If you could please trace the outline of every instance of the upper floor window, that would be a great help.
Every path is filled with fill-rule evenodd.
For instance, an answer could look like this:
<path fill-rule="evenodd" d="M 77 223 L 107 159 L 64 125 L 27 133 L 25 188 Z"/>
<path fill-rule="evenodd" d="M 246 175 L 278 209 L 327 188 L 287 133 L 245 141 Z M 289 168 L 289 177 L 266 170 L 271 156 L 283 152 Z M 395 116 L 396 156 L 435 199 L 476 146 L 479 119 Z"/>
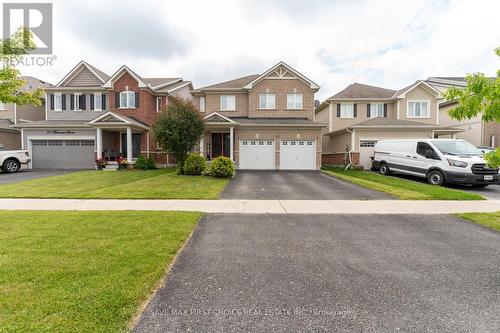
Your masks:
<path fill-rule="evenodd" d="M 428 118 L 430 117 L 429 110 L 429 102 L 427 101 L 410 101 L 408 102 L 407 113 L 407 118 Z"/>
<path fill-rule="evenodd" d="M 302 94 L 294 93 L 292 94 L 287 94 L 287 109 L 302 109 L 303 107 L 303 96 Z"/>
<path fill-rule="evenodd" d="M 384 117 L 384 104 L 382 103 L 371 103 L 370 106 L 370 118 Z"/>
<path fill-rule="evenodd" d="M 223 111 L 235 111 L 235 96 L 233 95 L 221 95 L 220 98 L 220 110 Z"/>
<path fill-rule="evenodd" d="M 135 108 L 136 106 L 136 96 L 135 92 L 131 91 L 123 91 L 119 93 L 119 107 L 122 108 Z"/>
<path fill-rule="evenodd" d="M 199 111 L 204 113 L 205 111 L 205 98 L 204 96 L 200 96 L 199 101 Z"/>
<path fill-rule="evenodd" d="M 102 93 L 95 93 L 94 96 L 94 110 L 97 111 L 102 111 L 103 107 L 102 98 Z"/>
<path fill-rule="evenodd" d="M 74 93 L 73 96 L 73 110 L 76 111 L 80 111 L 81 109 L 81 94 L 79 93 Z"/>
<path fill-rule="evenodd" d="M 275 94 L 270 94 L 266 93 L 264 94 L 260 94 L 259 97 L 259 108 L 262 109 L 275 109 Z"/>
<path fill-rule="evenodd" d="M 340 118 L 354 118 L 354 104 L 341 104 L 340 109 Z"/>
<path fill-rule="evenodd" d="M 2 110 L 6 110 L 6 106 L 5 103 L 1 102 L 0 103 L 0 112 Z"/>
<path fill-rule="evenodd" d="M 162 110 L 162 98 L 160 97 L 156 97 L 156 111 L 159 112 Z"/>
<path fill-rule="evenodd" d="M 54 111 L 62 111 L 62 94 L 60 93 L 55 93 L 54 96 Z"/>

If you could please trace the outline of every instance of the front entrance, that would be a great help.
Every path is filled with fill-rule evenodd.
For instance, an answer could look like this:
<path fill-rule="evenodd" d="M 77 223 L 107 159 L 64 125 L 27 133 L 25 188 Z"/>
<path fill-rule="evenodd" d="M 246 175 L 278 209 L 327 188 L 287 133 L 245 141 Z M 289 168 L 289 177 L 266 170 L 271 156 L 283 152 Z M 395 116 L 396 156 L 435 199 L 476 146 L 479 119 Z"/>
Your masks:
<path fill-rule="evenodd" d="M 230 133 L 212 133 L 211 140 L 212 141 L 211 158 L 215 158 L 221 156 L 230 157 Z"/>
<path fill-rule="evenodd" d="M 133 133 L 132 136 L 132 158 L 136 158 L 140 155 L 141 151 L 141 134 L 139 133 Z M 127 134 L 125 133 L 121 133 L 121 146 L 122 150 L 121 151 L 124 156 L 126 156 L 127 150 Z"/>

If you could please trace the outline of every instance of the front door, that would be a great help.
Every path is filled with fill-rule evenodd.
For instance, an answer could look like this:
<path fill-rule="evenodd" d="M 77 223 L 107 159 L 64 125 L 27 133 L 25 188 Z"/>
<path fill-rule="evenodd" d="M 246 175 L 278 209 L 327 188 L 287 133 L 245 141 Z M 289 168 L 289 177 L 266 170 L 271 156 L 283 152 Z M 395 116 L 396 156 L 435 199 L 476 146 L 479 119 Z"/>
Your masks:
<path fill-rule="evenodd" d="M 211 157 L 214 158 L 221 156 L 230 157 L 230 134 L 228 133 L 212 133 L 212 152 Z"/>
<path fill-rule="evenodd" d="M 132 136 L 132 156 L 133 158 L 137 158 L 140 154 L 141 150 L 141 134 L 139 133 L 133 133 Z M 122 151 L 123 156 L 126 156 L 127 150 L 127 134 L 125 133 L 121 133 Z"/>

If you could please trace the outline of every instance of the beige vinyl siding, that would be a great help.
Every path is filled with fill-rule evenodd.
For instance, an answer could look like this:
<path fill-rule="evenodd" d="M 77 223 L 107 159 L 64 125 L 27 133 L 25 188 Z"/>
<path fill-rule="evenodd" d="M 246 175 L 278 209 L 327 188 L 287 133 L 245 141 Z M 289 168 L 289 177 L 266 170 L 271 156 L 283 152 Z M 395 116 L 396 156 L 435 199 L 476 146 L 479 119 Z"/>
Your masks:
<path fill-rule="evenodd" d="M 332 128 L 332 132 L 339 130 L 344 129 L 348 127 L 370 119 L 367 115 L 367 104 L 374 103 L 378 103 L 387 104 L 387 118 L 396 118 L 395 104 L 387 101 L 385 102 L 379 101 L 352 100 L 354 101 L 336 101 L 333 103 Z M 337 105 L 345 103 L 357 104 L 357 117 L 353 118 L 343 118 L 337 117 Z"/>
<path fill-rule="evenodd" d="M 329 129 L 330 123 L 329 125 L 330 117 L 329 112 L 329 108 L 328 106 L 326 107 L 317 113 L 315 115 L 315 121 L 329 126 L 323 129 L 323 132 L 327 132 L 331 131 Z"/>
<path fill-rule="evenodd" d="M 402 139 L 417 139 L 432 138 L 432 130 L 426 129 L 355 129 L 355 151 L 359 152 L 359 144 L 360 140 L 379 140 Z"/>
<path fill-rule="evenodd" d="M 84 93 L 86 101 L 86 110 L 77 111 L 71 110 L 71 93 L 65 93 L 66 97 L 66 110 L 59 111 L 55 111 L 50 109 L 50 94 L 54 94 L 51 91 L 48 95 L 48 101 L 47 120 L 90 120 L 95 118 L 101 114 L 109 109 L 110 98 L 116 98 L 113 94 L 102 92 L 103 94 L 107 94 L 106 99 L 106 110 L 98 111 L 90 110 L 90 94 L 93 92 L 86 92 L 74 91 L 77 93 Z"/>
<path fill-rule="evenodd" d="M 67 79 L 67 81 L 62 84 L 63 86 L 72 87 L 90 87 L 98 86 L 102 85 L 98 78 L 96 78 L 94 74 L 89 70 L 85 67 L 83 67 L 83 69 L 74 76 Z"/>
<path fill-rule="evenodd" d="M 34 121 L 45 120 L 45 101 L 42 101 L 42 103 L 40 106 L 28 105 L 17 106 L 16 111 L 17 123 L 21 120 L 27 120 Z"/>
<path fill-rule="evenodd" d="M 405 98 L 398 101 L 399 105 L 399 119 L 418 122 L 425 123 L 433 124 L 437 124 L 437 103 L 438 101 L 434 95 L 426 90 L 420 86 L 419 86 L 406 93 Z M 407 105 L 408 101 L 429 101 L 430 117 L 428 118 L 407 118 Z"/>
<path fill-rule="evenodd" d="M 351 133 L 347 132 L 332 136 L 323 136 L 323 154 L 338 153 L 343 153 L 346 149 L 346 145 L 349 145 L 349 148 L 351 148 Z"/>
<path fill-rule="evenodd" d="M 460 128 L 465 130 L 462 132 L 456 133 L 456 138 L 464 139 L 476 146 L 482 146 L 483 124 L 480 116 L 460 121 L 451 118 L 447 112 L 457 106 L 457 104 L 453 104 L 439 108 L 439 124 L 443 126 Z M 443 138 L 446 136 L 439 136 Z M 451 138 L 451 135 L 447 136 Z"/>

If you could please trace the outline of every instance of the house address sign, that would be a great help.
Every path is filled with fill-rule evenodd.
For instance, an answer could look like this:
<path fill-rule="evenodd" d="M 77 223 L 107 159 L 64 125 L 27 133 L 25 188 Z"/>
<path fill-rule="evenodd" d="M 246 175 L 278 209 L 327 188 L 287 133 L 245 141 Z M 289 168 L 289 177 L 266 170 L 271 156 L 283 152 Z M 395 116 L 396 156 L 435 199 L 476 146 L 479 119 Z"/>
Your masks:
<path fill-rule="evenodd" d="M 45 133 L 50 134 L 75 134 L 75 131 L 67 130 L 49 130 Z"/>

